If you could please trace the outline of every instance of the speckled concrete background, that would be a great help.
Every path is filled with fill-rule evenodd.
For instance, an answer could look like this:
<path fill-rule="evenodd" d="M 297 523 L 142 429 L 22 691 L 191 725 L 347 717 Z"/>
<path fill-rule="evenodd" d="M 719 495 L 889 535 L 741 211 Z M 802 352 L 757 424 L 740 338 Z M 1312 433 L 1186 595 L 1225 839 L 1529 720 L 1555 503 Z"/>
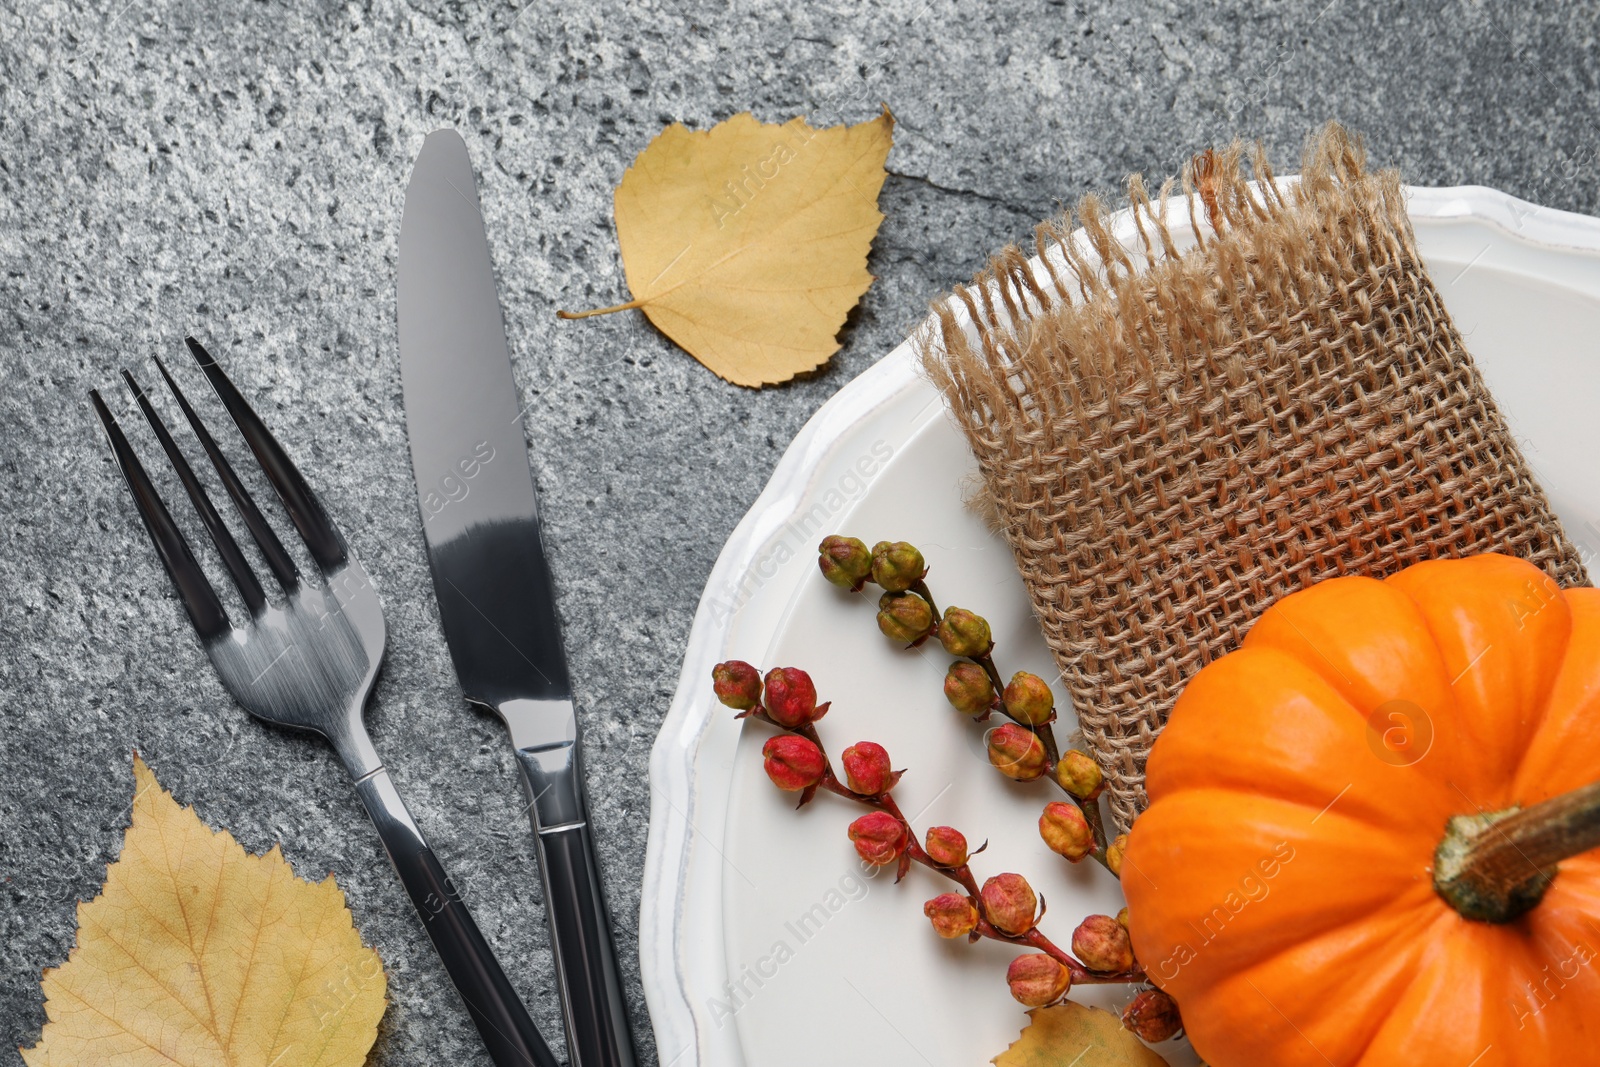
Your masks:
<path fill-rule="evenodd" d="M 546 1032 L 559 1026 L 523 806 L 500 727 L 461 705 L 432 602 L 406 452 L 396 348 L 393 272 L 404 179 L 425 133 L 447 123 L 462 130 L 476 162 L 528 424 L 591 755 L 590 786 L 640 1046 L 653 1052 L 634 951 L 648 804 L 647 753 L 672 691 L 696 602 L 719 548 L 808 414 L 910 330 L 929 299 L 1066 200 L 1115 186 L 1127 171 L 1170 172 L 1190 150 L 1235 132 L 1262 136 L 1283 159 L 1327 117 L 1365 131 L 1373 156 L 1419 184 L 1484 183 L 1561 209 L 1600 210 L 1600 4 L 1318 0 L 1267 4 L 894 0 L 879 5 L 582 0 L 565 3 L 284 3 L 231 0 L 7 0 L 0 8 L 0 360 L 0 723 L 0 1020 L 10 1040 L 32 1045 L 43 1021 L 37 977 L 71 950 L 75 901 L 92 897 L 118 847 L 131 792 L 130 750 L 138 748 L 178 797 L 258 851 L 278 841 L 302 875 L 337 874 L 363 933 L 387 961 L 392 1000 L 372 1062 L 390 1065 L 487 1063 L 341 771 L 319 743 L 252 723 L 219 687 L 173 601 L 84 401 L 124 364 L 151 378 L 150 354 L 179 359 L 186 330 L 213 346 L 320 489 L 386 596 L 390 653 L 368 722 L 394 776 Z M 625 299 L 611 224 L 610 191 L 633 156 L 670 120 L 703 127 L 748 108 L 765 120 L 861 121 L 882 101 L 899 117 L 869 292 L 830 368 L 805 381 L 753 394 L 718 381 L 634 316 L 559 323 L 552 311 Z"/>

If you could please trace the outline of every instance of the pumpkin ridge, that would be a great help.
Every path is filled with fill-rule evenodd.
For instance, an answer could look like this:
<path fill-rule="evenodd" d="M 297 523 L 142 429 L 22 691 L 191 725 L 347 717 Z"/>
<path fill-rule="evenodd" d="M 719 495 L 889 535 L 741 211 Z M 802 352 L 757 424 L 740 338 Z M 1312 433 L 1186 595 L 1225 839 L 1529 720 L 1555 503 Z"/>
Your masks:
<path fill-rule="evenodd" d="M 1591 721 L 1600 721 L 1600 669 L 1585 666 L 1600 661 L 1600 591 L 1590 586 L 1563 590 L 1571 621 L 1567 647 L 1546 698 L 1543 715 L 1512 776 L 1511 800 L 1524 808 L 1561 792 L 1585 785 L 1600 775 L 1600 733 L 1588 727 Z M 1565 771 L 1572 766 L 1588 767 L 1590 772 L 1573 777 Z M 1583 751 L 1573 752 L 1574 745 L 1582 747 Z"/>
<path fill-rule="evenodd" d="M 1314 799 L 1286 796 L 1279 793 L 1250 788 L 1249 783 L 1239 782 L 1200 786 L 1185 786 L 1164 794 L 1162 802 L 1169 801 L 1184 793 L 1225 793 L 1247 802 L 1258 799 L 1294 807 L 1310 815 L 1313 822 L 1325 814 L 1329 817 L 1336 816 L 1352 824 L 1357 824 L 1373 833 L 1387 837 L 1406 838 L 1416 836 L 1409 828 L 1382 821 L 1378 813 L 1364 811 L 1360 814 L 1332 810 L 1344 797 L 1338 795 L 1329 798 L 1329 803 L 1319 803 Z M 1432 856 L 1433 841 L 1429 844 L 1428 855 Z"/>
<path fill-rule="evenodd" d="M 1416 891 L 1419 899 L 1407 909 L 1416 912 L 1423 924 L 1420 928 L 1409 931 L 1404 935 L 1404 944 L 1409 953 L 1408 959 L 1387 961 L 1396 971 L 1394 982 L 1401 990 L 1407 989 L 1415 979 L 1414 973 L 1408 977 L 1404 972 L 1415 968 L 1416 962 L 1427 950 L 1428 940 L 1437 926 L 1449 918 L 1448 911 L 1431 891 L 1431 886 L 1419 886 Z M 1371 1049 L 1383 1027 L 1384 1015 L 1374 1016 L 1361 1042 L 1359 1051 L 1350 1062 L 1359 1067 Z M 1384 913 L 1381 909 L 1363 921 L 1373 921 Z M 1428 911 L 1434 912 L 1432 918 L 1425 917 Z"/>
<path fill-rule="evenodd" d="M 1490 996 L 1502 987 L 1507 992 L 1535 984 L 1540 976 L 1539 961 L 1534 958 L 1535 946 L 1512 925 L 1500 926 L 1466 921 L 1445 905 L 1439 920 L 1418 933 L 1428 950 L 1427 957 L 1417 964 L 1403 995 L 1397 999 L 1379 1035 L 1393 1041 L 1420 1038 L 1447 1041 L 1464 1033 L 1469 1021 L 1487 1025 L 1491 1034 L 1503 1033 L 1508 1023 L 1500 1013 L 1511 1002 Z M 1555 1067 L 1581 1061 L 1573 1059 L 1533 1060 L 1486 1056 L 1487 1046 L 1451 1049 L 1460 1055 L 1448 1060 L 1399 1060 L 1393 1047 L 1371 1062 L 1357 1061 L 1356 1067 L 1394 1067 L 1401 1062 L 1424 1064 L 1429 1067 L 1438 1062 L 1470 1063 L 1477 1056 L 1477 1067 L 1503 1067 L 1533 1063 Z M 1538 1013 L 1530 1019 L 1539 1031 L 1522 1033 L 1523 1041 L 1532 1040 L 1535 1048 L 1557 1049 L 1544 1029 L 1549 1017 Z M 1456 1010 L 1446 1016 L 1423 996 L 1433 991 Z M 1487 1045 L 1503 1052 L 1505 1046 L 1496 1038 Z M 1472 1003 L 1478 993 L 1484 994 L 1479 1003 Z"/>
<path fill-rule="evenodd" d="M 1321 603 L 1337 594 L 1356 590 L 1367 591 L 1374 587 L 1384 588 L 1386 583 L 1374 578 L 1352 575 L 1329 579 L 1281 598 L 1269 606 L 1249 629 L 1240 648 L 1252 648 L 1251 639 L 1259 628 L 1263 636 L 1256 639 L 1260 650 L 1272 649 L 1290 657 L 1319 677 L 1344 699 L 1358 715 L 1360 710 L 1340 686 L 1350 684 L 1350 680 L 1290 612 L 1291 605 L 1297 610 L 1308 606 L 1314 613 L 1328 606 Z M 1299 648 L 1287 647 L 1270 636 L 1274 623 L 1281 619 L 1304 644 Z"/>
<path fill-rule="evenodd" d="M 1500 581 L 1503 572 L 1522 576 L 1519 584 L 1506 583 L 1497 590 L 1512 604 L 1527 598 L 1527 618 L 1536 618 L 1550 602 L 1567 606 L 1559 588 L 1553 601 L 1537 602 L 1538 588 L 1529 593 L 1526 586 L 1540 579 L 1551 581 L 1543 571 L 1525 560 L 1492 552 L 1458 559 L 1437 559 L 1418 563 L 1384 579 L 1383 584 L 1400 592 L 1415 605 L 1446 669 L 1450 669 L 1449 649 L 1455 646 L 1459 634 L 1440 630 L 1431 599 L 1417 595 L 1442 589 L 1476 591 L 1479 586 Z M 1554 662 L 1554 669 L 1543 672 L 1538 679 L 1542 691 L 1527 709 L 1533 717 L 1516 739 L 1516 748 L 1505 768 L 1509 773 L 1492 775 L 1503 786 L 1497 795 L 1465 797 L 1480 812 L 1504 808 L 1512 802 L 1510 792 L 1518 770 L 1524 762 L 1549 716 L 1550 700 L 1566 658 L 1572 632 L 1570 609 L 1561 638 L 1561 652 Z M 1475 701 L 1463 702 L 1464 693 L 1455 686 L 1497 647 L 1493 643 L 1475 656 L 1450 680 L 1450 692 L 1456 699 L 1449 728 L 1467 735 L 1481 754 L 1498 753 L 1512 744 L 1507 737 L 1482 737 L 1470 707 Z M 1457 610 L 1468 605 L 1465 600 L 1455 603 Z M 1520 619 L 1519 630 L 1527 623 Z"/>
<path fill-rule="evenodd" d="M 1139 818 L 1147 833 L 1134 835 L 1124 859 L 1124 889 L 1134 916 L 1135 950 L 1151 975 L 1163 976 L 1163 960 L 1186 966 L 1185 955 L 1209 955 L 1221 974 L 1252 967 L 1295 945 L 1383 913 L 1397 900 L 1437 901 L 1425 872 L 1430 846 L 1417 839 L 1340 817 L 1335 809 L 1312 827 L 1316 809 L 1256 796 L 1219 790 L 1160 799 Z M 1214 816 L 1233 829 L 1227 859 L 1243 857 L 1226 876 L 1217 865 L 1220 859 L 1202 844 L 1188 845 Z M 1311 910 L 1298 906 L 1345 868 L 1345 858 L 1361 855 L 1384 857 L 1370 879 L 1335 881 Z M 1180 889 L 1139 876 L 1146 864 L 1163 873 L 1207 863 Z M 1292 893 L 1294 917 L 1269 927 L 1261 926 L 1262 908 L 1283 908 L 1268 901 Z M 1285 874 L 1253 869 L 1256 856 L 1278 859 Z M 1252 894 L 1245 877 L 1270 886 L 1260 899 L 1243 904 Z M 1276 840 L 1293 850 L 1287 859 L 1272 848 Z M 1212 934 L 1211 917 L 1217 915 L 1220 932 Z M 1320 843 L 1326 847 L 1318 854 L 1308 851 Z M 1230 896 L 1239 897 L 1239 907 L 1229 905 Z M 1254 816 L 1239 809 L 1256 808 Z"/>
<path fill-rule="evenodd" d="M 1451 936 L 1455 929 L 1452 919 L 1458 918 L 1436 895 L 1429 892 L 1433 903 L 1438 905 L 1431 920 L 1408 937 L 1409 943 L 1417 949 L 1417 957 L 1409 961 L 1406 969 L 1412 972 L 1404 981 L 1394 1002 L 1399 1003 L 1421 976 L 1418 972 L 1422 966 L 1422 958 L 1428 954 L 1429 947 L 1439 938 Z M 1384 1030 L 1389 1017 L 1386 1013 L 1377 1017 L 1358 1055 L 1351 1061 L 1352 1067 L 1391 1067 L 1393 1061 L 1380 1061 L 1368 1066 L 1365 1061 Z"/>
<path fill-rule="evenodd" d="M 1403 896 L 1397 897 L 1378 911 L 1350 918 L 1311 937 L 1298 940 L 1246 966 L 1233 968 L 1211 977 L 1200 996 L 1179 1001 L 1186 1008 L 1191 1001 L 1199 1001 L 1189 1014 L 1195 1019 L 1204 1019 L 1216 1012 L 1225 1018 L 1233 1018 L 1228 1009 L 1213 1009 L 1205 1002 L 1215 999 L 1226 1005 L 1239 996 L 1261 997 L 1268 1006 L 1276 1008 L 1273 997 L 1267 992 L 1277 984 L 1272 971 L 1285 965 L 1285 958 L 1317 941 L 1334 938 L 1346 928 L 1379 921 L 1405 928 L 1407 911 L 1426 913 L 1438 900 L 1430 894 L 1415 893 L 1415 900 L 1402 904 Z M 1409 985 L 1404 974 L 1426 950 L 1426 933 L 1432 924 L 1424 915 L 1417 924 L 1417 932 L 1404 934 L 1404 944 L 1394 951 L 1409 958 L 1391 957 L 1384 962 L 1384 967 L 1395 972 L 1390 981 L 1390 988 L 1402 991 Z M 1362 1035 L 1359 1054 L 1345 1062 L 1357 1065 L 1381 1029 L 1382 1013 L 1368 1013 L 1373 1021 L 1369 1032 Z M 1283 1037 L 1310 1040 L 1291 1019 L 1297 1032 Z M 1196 1043 L 1196 1049 L 1205 1055 L 1202 1043 Z M 1348 1022 L 1342 1029 L 1350 1032 Z M 1270 1050 L 1256 1049 L 1261 1054 Z"/>
<path fill-rule="evenodd" d="M 1347 577 L 1328 580 L 1280 599 L 1252 626 L 1241 651 L 1280 654 L 1343 699 L 1366 730 L 1371 753 L 1392 767 L 1412 769 L 1436 796 L 1439 823 L 1459 809 L 1446 782 L 1464 779 L 1475 793 L 1481 784 L 1472 752 L 1462 752 L 1446 730 L 1436 729 L 1460 718 L 1442 649 L 1419 604 L 1401 588 L 1372 578 Z M 1403 748 L 1389 744 L 1390 732 L 1398 728 Z"/>
<path fill-rule="evenodd" d="M 1152 802 L 1188 787 L 1225 789 L 1249 796 L 1265 796 L 1308 808 L 1312 816 L 1342 797 L 1347 815 L 1356 799 L 1361 821 L 1385 833 L 1427 833 L 1430 849 L 1437 843 L 1435 831 L 1459 806 L 1425 760 L 1407 764 L 1384 760 L 1385 767 L 1369 761 L 1377 755 L 1367 718 L 1347 694 L 1293 650 L 1269 643 L 1235 650 L 1193 679 L 1174 707 L 1172 741 L 1154 749 L 1146 768 L 1147 789 Z M 1308 751 L 1319 754 L 1314 767 L 1358 766 L 1358 774 L 1307 772 L 1305 760 L 1292 761 Z M 1239 690 L 1249 695 L 1219 706 L 1218 695 Z M 1399 820 L 1393 795 L 1409 797 Z M 1339 791 L 1358 785 L 1353 797 Z M 1246 776 L 1240 763 L 1255 765 Z"/>

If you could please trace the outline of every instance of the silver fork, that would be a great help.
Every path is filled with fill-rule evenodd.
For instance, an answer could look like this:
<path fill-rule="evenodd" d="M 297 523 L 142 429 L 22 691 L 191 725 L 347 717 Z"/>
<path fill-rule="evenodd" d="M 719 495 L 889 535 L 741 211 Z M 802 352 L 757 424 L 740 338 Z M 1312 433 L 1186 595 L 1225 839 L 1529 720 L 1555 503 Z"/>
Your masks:
<path fill-rule="evenodd" d="M 270 482 L 319 571 L 307 579 L 300 571 L 161 360 L 156 365 L 283 593 L 271 600 L 148 397 L 126 369 L 122 374 L 179 478 L 248 609 L 249 620 L 234 625 L 128 441 L 97 390 L 89 394 L 139 512 L 205 650 L 227 689 L 256 719 L 322 734 L 340 756 L 399 876 L 494 1062 L 502 1067 L 556 1067 L 557 1063 L 446 874 L 406 809 L 366 732 L 362 716 L 385 650 L 386 630 L 377 591 L 341 534 L 279 444 L 200 342 L 186 337 L 186 343 Z"/>

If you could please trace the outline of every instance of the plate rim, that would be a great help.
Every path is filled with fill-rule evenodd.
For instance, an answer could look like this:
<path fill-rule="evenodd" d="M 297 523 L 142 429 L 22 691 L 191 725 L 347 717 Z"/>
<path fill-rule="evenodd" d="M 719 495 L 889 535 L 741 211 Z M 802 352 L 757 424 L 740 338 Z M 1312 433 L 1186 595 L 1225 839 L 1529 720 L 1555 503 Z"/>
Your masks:
<path fill-rule="evenodd" d="M 712 666 L 724 657 L 734 627 L 760 593 L 759 586 L 747 601 L 730 603 L 722 597 L 757 566 L 773 535 L 800 516 L 819 468 L 853 427 L 909 389 L 927 384 L 916 362 L 909 337 L 838 390 L 814 412 L 786 448 L 763 489 L 721 548 L 698 603 L 673 698 L 651 751 L 649 763 L 650 813 L 639 917 L 641 979 L 661 1067 L 696 1067 L 707 1062 L 703 1024 L 692 1005 L 684 969 L 685 900 L 695 828 L 692 815 L 703 780 L 698 767 L 701 743 L 718 710 L 706 697 L 705 680 Z M 1411 222 L 1474 221 L 1493 227 L 1512 239 L 1557 251 L 1600 253 L 1600 218 L 1535 204 L 1487 186 L 1403 187 Z M 1180 198 L 1172 203 L 1172 226 L 1187 226 L 1187 206 Z M 1125 208 L 1110 218 L 1113 227 L 1130 221 Z M 664 1049 L 680 1049 L 667 1060 Z"/>

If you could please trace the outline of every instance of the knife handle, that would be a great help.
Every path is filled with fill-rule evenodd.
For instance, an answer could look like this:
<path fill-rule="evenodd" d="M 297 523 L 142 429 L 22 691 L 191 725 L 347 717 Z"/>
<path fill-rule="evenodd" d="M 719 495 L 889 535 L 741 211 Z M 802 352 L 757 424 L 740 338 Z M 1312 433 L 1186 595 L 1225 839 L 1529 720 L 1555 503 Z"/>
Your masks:
<path fill-rule="evenodd" d="M 535 1025 L 450 880 L 407 811 L 386 770 L 381 768 L 356 781 L 356 789 L 366 808 L 401 881 L 410 896 L 423 925 L 497 1067 L 560 1067 Z"/>
<path fill-rule="evenodd" d="M 626 1001 L 624 1000 L 591 831 L 586 819 L 574 758 L 570 778 L 561 773 L 553 782 L 547 754 L 518 748 L 517 757 L 535 831 L 536 848 L 560 990 L 571 1067 L 637 1067 Z M 575 809 L 579 819 L 555 824 L 546 818 L 553 807 L 567 812 Z M 567 793 L 558 800 L 555 792 Z"/>

